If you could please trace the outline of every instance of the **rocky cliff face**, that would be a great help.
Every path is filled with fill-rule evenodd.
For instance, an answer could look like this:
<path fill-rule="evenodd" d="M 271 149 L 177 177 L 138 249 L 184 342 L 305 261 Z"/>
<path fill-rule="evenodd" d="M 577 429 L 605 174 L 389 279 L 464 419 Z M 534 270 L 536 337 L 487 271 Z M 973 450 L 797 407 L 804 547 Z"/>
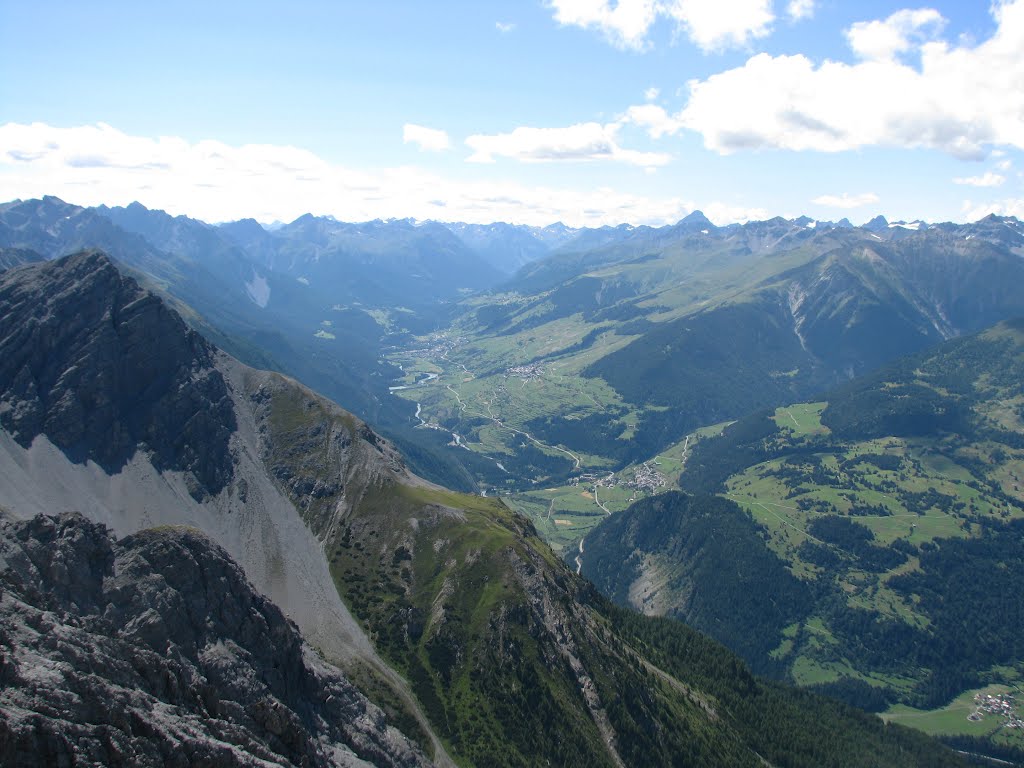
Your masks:
<path fill-rule="evenodd" d="M 186 525 L 200 529 L 228 551 L 260 591 L 283 608 L 326 659 L 360 673 L 360 680 L 388 699 L 389 713 L 415 738 L 431 738 L 431 754 L 443 763 L 444 752 L 403 681 L 377 654 L 370 640 L 342 603 L 323 551 L 322 532 L 312 525 L 311 506 L 348 507 L 365 477 L 407 477 L 400 456 L 360 421 L 285 376 L 252 370 L 208 344 L 157 298 L 120 273 L 102 253 L 90 252 L 0 273 L 0 506 L 17 518 L 74 510 L 124 536 L 157 526 Z M 326 462 L 314 450 L 317 437 L 329 437 L 322 429 L 299 444 L 288 443 L 288 458 L 270 455 L 288 431 L 293 408 L 328 410 L 344 423 L 329 435 L 331 451 Z"/>
<path fill-rule="evenodd" d="M 226 445 L 236 425 L 223 377 L 213 367 L 212 348 L 156 297 L 122 274 L 99 252 L 84 252 L 56 262 L 4 272 L 0 280 L 0 325 L 5 332 L 0 343 L 0 425 L 25 448 L 43 432 L 75 462 L 94 461 L 110 475 L 119 470 L 141 447 L 158 470 L 169 469 L 183 471 L 194 499 L 218 493 L 232 477 L 232 461 Z"/>
<path fill-rule="evenodd" d="M 337 670 L 323 662 L 303 642 L 296 627 L 268 600 L 256 593 L 227 553 L 198 531 L 184 528 L 154 529 L 118 540 L 104 527 L 73 513 L 24 521 L 0 520 L 0 763 L 7 766 L 92 764 L 113 766 L 426 765 L 428 761 Z"/>

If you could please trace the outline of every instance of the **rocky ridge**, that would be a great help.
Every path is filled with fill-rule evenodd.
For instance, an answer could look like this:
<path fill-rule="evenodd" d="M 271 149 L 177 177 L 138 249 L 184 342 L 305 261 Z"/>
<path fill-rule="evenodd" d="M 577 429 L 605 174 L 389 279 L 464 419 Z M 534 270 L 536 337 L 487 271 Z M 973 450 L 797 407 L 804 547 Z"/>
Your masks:
<path fill-rule="evenodd" d="M 218 493 L 233 476 L 227 444 L 236 424 L 223 377 L 213 368 L 213 348 L 155 295 L 141 289 L 133 279 L 122 276 L 106 256 L 96 251 L 85 251 L 63 260 L 5 272 L 0 279 L 0 326 L 6 331 L 0 342 L 0 425 L 26 449 L 43 432 L 75 462 L 95 461 L 110 475 L 122 468 L 140 447 L 158 470 L 169 469 L 185 472 L 191 495 L 197 499 Z"/>
<path fill-rule="evenodd" d="M 8 766 L 97 764 L 104 765 L 330 766 L 337 765 L 423 766 L 429 763 L 337 669 L 325 663 L 302 641 L 297 627 L 254 589 L 227 553 L 196 529 L 173 527 L 149 530 L 118 540 L 104 527 L 73 513 L 24 521 L 0 520 L 0 762 Z"/>

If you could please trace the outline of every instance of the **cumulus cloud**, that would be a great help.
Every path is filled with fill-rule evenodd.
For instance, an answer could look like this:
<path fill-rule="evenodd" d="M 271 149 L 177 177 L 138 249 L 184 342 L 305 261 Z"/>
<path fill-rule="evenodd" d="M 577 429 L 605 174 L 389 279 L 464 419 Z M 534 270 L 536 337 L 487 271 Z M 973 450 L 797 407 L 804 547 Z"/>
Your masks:
<path fill-rule="evenodd" d="M 617 135 L 620 123 L 599 124 L 594 121 L 556 128 L 519 127 L 508 133 L 488 135 L 473 135 L 465 140 L 474 153 L 468 158 L 468 162 L 487 163 L 494 162 L 496 157 L 503 157 L 525 162 L 578 161 L 607 160 L 648 167 L 666 165 L 671 159 L 668 154 L 637 151 L 623 148 L 618 144 Z"/>
<path fill-rule="evenodd" d="M 853 195 L 844 192 L 839 195 L 828 194 L 814 198 L 811 202 L 818 205 L 835 208 L 846 209 L 851 209 L 861 207 L 879 202 L 879 197 L 873 193 L 864 193 Z"/>
<path fill-rule="evenodd" d="M 959 177 L 953 179 L 954 183 L 961 185 L 966 185 L 978 187 L 993 187 L 1002 185 L 1005 180 L 1005 176 L 989 171 L 984 174 L 979 176 Z"/>
<path fill-rule="evenodd" d="M 554 18 L 559 24 L 599 30 L 613 45 L 622 48 L 641 50 L 647 46 L 646 36 L 657 15 L 659 4 L 653 0 L 620 0 L 612 7 L 608 0 L 551 0 L 551 6 L 554 11 Z"/>
<path fill-rule="evenodd" d="M 936 9 L 920 9 L 918 10 L 901 10 L 891 15 L 887 19 L 855 23 L 845 33 L 852 51 L 863 59 L 886 61 L 908 51 L 914 46 L 934 37 L 944 26 L 945 20 Z"/>
<path fill-rule="evenodd" d="M 497 30 L 502 33 L 508 33 L 516 29 L 516 24 L 511 22 L 503 22 L 499 21 L 494 24 Z"/>
<path fill-rule="evenodd" d="M 573 189 L 530 185 L 504 180 L 470 181 L 458 180 L 412 167 L 356 170 L 326 162 L 312 152 L 296 147 L 259 144 L 236 146 L 210 140 L 192 142 L 176 137 L 155 138 L 129 135 L 105 124 L 65 128 L 40 124 L 12 124 L 0 125 L 0 200 L 23 199 L 54 195 L 80 205 L 126 205 L 136 200 L 147 206 L 216 222 L 252 217 L 262 221 L 291 220 L 307 212 L 333 215 L 348 222 L 396 216 L 482 223 L 501 221 L 543 225 L 560 220 L 577 227 L 625 223 L 658 225 L 677 221 L 698 206 L 719 223 L 766 217 L 764 211 L 676 197 L 653 197 L 607 188 Z"/>
<path fill-rule="evenodd" d="M 660 94 L 660 89 L 656 87 L 649 87 L 644 92 L 644 98 L 648 101 L 653 101 L 657 99 Z"/>
<path fill-rule="evenodd" d="M 705 52 L 716 51 L 731 47 L 742 47 L 754 39 L 768 35 L 774 20 L 771 0 L 619 0 L 614 5 L 608 0 L 550 0 L 555 20 L 560 24 L 598 30 L 615 46 L 626 49 L 643 50 L 649 47 L 648 33 L 659 17 L 673 21 L 677 29 Z M 793 0 L 793 4 L 807 4 L 810 0 Z"/>
<path fill-rule="evenodd" d="M 992 146 L 1024 147 L 1024 90 L 1020 86 L 1024 73 L 1024 0 L 1012 0 L 991 7 L 998 26 L 991 38 L 979 44 L 955 46 L 921 37 L 922 30 L 935 28 L 940 23 L 934 11 L 900 12 L 873 27 L 870 23 L 852 28 L 849 38 L 861 60 L 853 64 L 827 60 L 817 65 L 804 55 L 755 55 L 740 67 L 689 82 L 689 101 L 676 118 L 687 128 L 703 135 L 705 147 L 723 154 L 746 149 L 772 148 L 834 152 L 872 145 L 938 149 L 962 158 L 981 159 Z M 908 64 L 911 52 L 918 61 Z"/>
<path fill-rule="evenodd" d="M 769 35 L 774 17 L 771 0 L 673 0 L 663 7 L 666 14 L 671 17 L 696 45 L 706 52 L 717 51 L 732 47 L 743 47 L 755 39 Z"/>
<path fill-rule="evenodd" d="M 417 144 L 421 150 L 437 152 L 450 148 L 450 141 L 448 135 L 445 131 L 426 127 L 414 124 L 404 124 L 403 129 L 403 142 Z"/>
<path fill-rule="evenodd" d="M 786 12 L 790 19 L 797 21 L 813 16 L 815 9 L 815 0 L 790 0 L 786 7 Z"/>
<path fill-rule="evenodd" d="M 666 110 L 660 106 L 653 104 L 646 104 L 629 107 L 622 119 L 622 123 L 630 123 L 645 129 L 650 136 L 656 139 L 666 135 L 672 135 L 678 132 L 682 126 L 678 120 L 668 114 Z"/>

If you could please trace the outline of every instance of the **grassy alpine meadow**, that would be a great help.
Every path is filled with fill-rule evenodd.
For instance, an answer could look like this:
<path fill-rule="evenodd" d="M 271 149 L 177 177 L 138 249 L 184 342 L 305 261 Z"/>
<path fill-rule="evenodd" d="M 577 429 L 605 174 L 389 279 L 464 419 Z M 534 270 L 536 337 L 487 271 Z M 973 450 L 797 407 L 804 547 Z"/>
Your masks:
<path fill-rule="evenodd" d="M 891 707 L 881 715 L 886 722 L 905 725 L 937 737 L 964 736 L 983 737 L 995 744 L 1024 749 L 1024 690 L 1013 676 L 1004 684 L 993 684 L 964 692 L 944 706 L 929 710 L 922 710 L 898 704 Z"/>

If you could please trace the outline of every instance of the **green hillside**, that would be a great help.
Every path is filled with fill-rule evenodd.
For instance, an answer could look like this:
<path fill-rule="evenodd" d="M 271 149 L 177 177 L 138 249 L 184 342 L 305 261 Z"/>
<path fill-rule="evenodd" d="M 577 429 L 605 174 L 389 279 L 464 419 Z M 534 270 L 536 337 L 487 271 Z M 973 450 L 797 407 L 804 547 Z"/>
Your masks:
<path fill-rule="evenodd" d="M 460 765 L 649 765 L 756 766 L 760 765 L 815 766 L 956 765 L 957 757 L 920 735 L 841 705 L 755 678 L 734 653 L 681 624 L 657 622 L 616 608 L 558 559 L 529 522 L 499 500 L 459 494 L 394 475 L 380 466 L 398 460 L 392 449 L 342 411 L 285 381 L 260 378 L 250 395 L 258 402 L 268 451 L 265 458 L 323 542 L 340 594 L 368 631 L 378 649 L 408 680 L 436 732 Z M 325 483 L 342 455 L 348 470 L 334 483 Z M 401 705 L 393 701 L 392 713 L 402 721 Z"/>
<path fill-rule="evenodd" d="M 720 437 L 696 441 L 679 481 L 682 488 L 719 497 L 656 497 L 611 518 L 587 536 L 583 571 L 616 600 L 654 614 L 676 616 L 706 631 L 744 655 L 755 668 L 782 675 L 877 711 L 898 703 L 927 711 L 942 706 L 961 693 L 988 684 L 1015 685 L 1024 673 L 1024 483 L 1024 322 L 1012 321 L 907 358 L 830 393 L 825 402 L 797 404 L 758 413 L 727 427 Z M 993 739 L 1024 746 L 1020 729 L 1002 728 Z"/>

